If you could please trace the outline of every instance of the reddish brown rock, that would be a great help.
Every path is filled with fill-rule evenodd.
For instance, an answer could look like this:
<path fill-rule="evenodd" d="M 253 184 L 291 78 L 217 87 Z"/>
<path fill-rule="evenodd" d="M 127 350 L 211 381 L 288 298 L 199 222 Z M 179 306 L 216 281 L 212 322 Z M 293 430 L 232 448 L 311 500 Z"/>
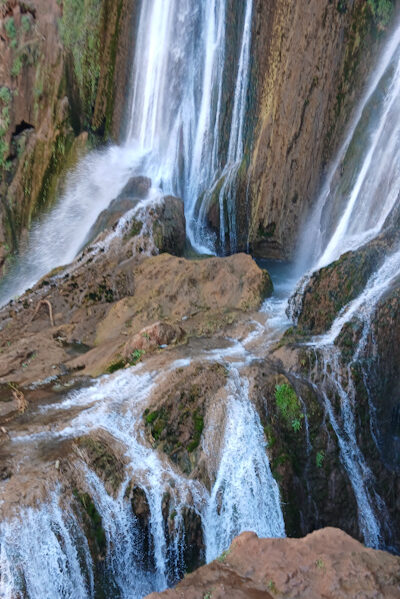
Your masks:
<path fill-rule="evenodd" d="M 385 37 L 377 34 L 378 24 L 374 21 L 371 9 L 373 3 L 360 0 L 338 2 L 329 0 L 311 0 L 304 2 L 281 0 L 254 0 L 252 70 L 254 102 L 252 149 L 246 157 L 250 165 L 241 181 L 238 197 L 237 219 L 243 229 L 247 228 L 249 216 L 247 212 L 248 198 L 252 198 L 249 238 L 240 232 L 241 244 L 245 245 L 249 240 L 255 255 L 281 258 L 292 254 L 297 238 L 299 227 L 318 191 L 327 161 L 332 157 L 351 113 L 360 96 L 359 91 L 379 53 L 379 45 Z"/>
<path fill-rule="evenodd" d="M 133 25 L 136 17 L 135 0 L 103 0 L 96 2 L 89 0 L 85 5 L 82 21 L 76 18 L 79 3 L 54 0 L 2 0 L 0 8 L 0 195 L 4 201 L 0 205 L 0 276 L 7 270 L 8 260 L 30 228 L 32 219 L 52 203 L 60 191 L 65 172 L 74 165 L 87 146 L 88 131 L 102 138 L 118 138 L 130 78 Z M 74 51 L 78 39 L 80 52 Z"/>
<path fill-rule="evenodd" d="M 148 599 L 162 598 L 169 599 L 242 599 L 246 598 L 259 599 L 370 599 L 375 598 L 396 599 L 400 598 L 400 558 L 381 551 L 368 549 L 338 529 L 326 528 L 315 532 L 302 539 L 260 539 L 253 533 L 244 533 L 234 540 L 230 549 L 217 560 L 189 575 L 174 589 L 148 595 Z"/>

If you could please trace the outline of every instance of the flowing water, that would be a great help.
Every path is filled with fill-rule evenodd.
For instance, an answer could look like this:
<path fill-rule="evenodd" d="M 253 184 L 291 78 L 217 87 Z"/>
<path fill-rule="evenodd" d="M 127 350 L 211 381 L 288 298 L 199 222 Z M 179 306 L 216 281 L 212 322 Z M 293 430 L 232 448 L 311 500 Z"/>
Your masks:
<path fill-rule="evenodd" d="M 219 197 L 221 205 L 221 240 L 228 233 L 233 251 L 236 243 L 234 182 L 243 157 L 247 91 L 249 78 L 252 11 L 252 0 L 237 5 L 238 24 L 229 26 L 228 16 L 229 4 L 227 0 L 212 0 L 200 3 L 196 0 L 148 0 L 142 2 L 133 70 L 132 96 L 129 105 L 125 139 L 122 145 L 109 147 L 89 153 L 67 177 L 64 193 L 50 213 L 34 224 L 26 247 L 21 247 L 18 259 L 0 285 L 0 306 L 19 295 L 55 267 L 71 262 L 84 243 L 88 232 L 98 216 L 120 192 L 131 176 L 145 175 L 151 178 L 155 188 L 161 188 L 163 193 L 175 195 L 184 199 L 188 239 L 199 253 L 215 253 L 217 245 L 224 247 L 207 228 L 205 222 L 210 190 L 220 181 L 224 182 Z M 237 37 L 239 52 L 236 61 L 231 58 Z M 228 121 L 230 134 L 227 140 L 223 139 Z M 233 109 L 227 99 L 234 96 Z"/>
<path fill-rule="evenodd" d="M 262 536 L 284 536 L 285 530 L 277 482 L 273 478 L 260 419 L 251 400 L 246 366 L 265 352 L 289 323 L 284 313 L 288 298 L 300 273 L 323 266 L 348 249 L 355 249 L 378 234 L 396 204 L 399 192 L 400 144 L 400 47 L 400 29 L 396 30 L 386 47 L 337 158 L 333 164 L 303 240 L 315 239 L 315 251 L 303 244 L 300 267 L 278 281 L 276 295 L 262 307 L 263 317 L 243 340 L 229 340 L 229 345 L 169 363 L 161 372 L 142 365 L 97 380 L 92 385 L 66 394 L 61 400 L 35 407 L 29 427 L 10 429 L 10 441 L 21 475 L 49 448 L 97 431 L 109 435 L 123 457 L 124 478 L 115 497 L 107 490 L 103 481 L 77 456 L 73 465 L 102 522 L 106 549 L 103 568 L 104 596 L 138 598 L 174 583 L 185 572 L 185 509 L 201 518 L 206 560 L 212 560 L 228 547 L 233 537 L 244 530 L 253 530 Z M 227 27 L 228 2 L 221 0 L 200 3 L 193 0 L 150 0 L 143 2 L 139 22 L 126 138 L 123 145 L 89 153 L 68 178 L 64 194 L 52 212 L 37 223 L 14 271 L 4 281 L 0 299 L 3 303 L 35 282 L 51 268 L 73 260 L 97 216 L 121 190 L 132 174 L 148 175 L 162 192 L 178 194 L 184 199 L 190 242 L 200 251 L 224 250 L 228 238 L 230 249 L 235 249 L 235 181 L 243 156 L 253 1 L 244 0 L 236 33 L 238 52 L 236 61 L 228 60 L 229 40 L 233 34 Z M 27 493 L 20 505 L 0 497 L 0 598 L 56 599 L 63 597 L 94 598 L 97 584 L 94 559 L 72 496 L 68 495 L 53 467 L 44 485 L 48 492 L 32 501 Z M 321 396 L 338 442 L 342 462 L 352 485 L 358 506 L 360 531 L 370 546 L 381 546 L 387 519 L 385 507 L 357 441 L 355 421 L 355 394 L 349 369 L 344 373 L 333 341 L 354 315 L 362 320 L 364 328 L 354 359 L 366 351 L 366 341 L 374 308 L 387 289 L 397 282 L 400 271 L 400 251 L 394 250 L 371 278 L 362 294 L 341 312 L 326 335 L 312 340 L 321 376 L 315 392 Z M 143 412 L 152 394 L 168 372 L 188 366 L 196 360 L 216 360 L 228 369 L 222 413 L 211 414 L 203 432 L 202 448 L 213 468 L 210 488 L 180 473 L 147 443 L 141 425 Z M 149 542 L 144 539 L 142 526 L 131 509 L 130 494 L 132 480 L 144 492 L 149 509 Z M 220 239 L 216 241 L 204 227 L 207 210 L 217 188 L 221 220 Z M 173 534 L 165 528 L 165 495 L 170 496 L 169 520 L 173 519 Z M 228 118 L 231 124 L 226 149 L 222 143 L 222 121 Z M 225 93 L 234 98 L 231 114 L 226 108 Z M 216 430 L 221 442 L 214 443 Z"/>
<path fill-rule="evenodd" d="M 311 247 L 304 240 L 300 252 L 301 268 L 309 268 L 289 304 L 288 314 L 295 319 L 301 309 L 301 297 L 312 272 L 329 264 L 349 250 L 355 250 L 384 232 L 391 215 L 396 218 L 400 195 L 400 27 L 397 27 L 389 40 L 375 71 L 345 141 L 330 171 L 315 210 L 302 239 L 315 239 L 315 246 Z M 314 349 L 316 364 L 313 370 L 318 372 L 319 383 L 313 386 L 322 399 L 332 427 L 337 437 L 342 463 L 347 472 L 357 501 L 359 526 L 366 544 L 373 547 L 386 547 L 391 536 L 388 511 L 376 488 L 376 482 L 357 441 L 356 418 L 356 392 L 351 369 L 367 356 L 367 342 L 371 335 L 371 320 L 380 298 L 400 283 L 400 239 L 389 250 L 381 265 L 371 277 L 361 294 L 341 310 L 328 331 L 307 344 Z M 344 328 L 356 318 L 361 327 L 361 333 L 349 364 L 344 364 L 335 342 Z M 376 443 L 374 429 L 374 406 L 370 400 L 370 415 L 372 435 Z"/>

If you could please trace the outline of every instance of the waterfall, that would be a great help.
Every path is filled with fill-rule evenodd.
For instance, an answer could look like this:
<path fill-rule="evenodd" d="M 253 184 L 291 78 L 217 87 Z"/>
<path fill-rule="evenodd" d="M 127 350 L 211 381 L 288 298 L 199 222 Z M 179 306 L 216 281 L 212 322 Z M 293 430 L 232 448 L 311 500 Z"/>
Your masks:
<path fill-rule="evenodd" d="M 22 596 L 23 589 L 27 589 L 28 596 L 33 598 L 50 599 L 65 597 L 75 597 L 79 599 L 88 599 L 93 596 L 93 588 L 92 561 L 87 541 L 72 511 L 61 510 L 58 493 L 54 492 L 49 502 L 38 509 L 30 508 L 21 511 L 19 517 L 2 523 L 0 529 L 0 597 L 7 599 Z"/>
<path fill-rule="evenodd" d="M 399 116 L 400 94 L 400 26 L 398 26 L 387 43 L 354 116 L 344 142 L 330 168 L 313 212 L 299 239 L 298 258 L 298 271 L 309 269 L 316 270 L 338 259 L 340 255 L 349 250 L 356 249 L 379 234 L 384 226 L 387 218 L 396 205 L 400 189 L 400 120 Z M 313 244 L 308 243 L 313 238 Z"/>
<path fill-rule="evenodd" d="M 154 590 L 162 590 L 179 580 L 186 566 L 182 557 L 185 544 L 182 514 L 188 507 L 200 516 L 204 532 L 206 559 L 210 561 L 228 548 L 234 536 L 245 530 L 253 530 L 261 536 L 285 536 L 285 531 L 278 486 L 271 473 L 261 421 L 250 401 L 248 380 L 242 377 L 237 364 L 228 368 L 226 415 L 220 451 L 215 453 L 205 430 L 203 444 L 214 454 L 209 460 L 217 465 L 215 480 L 210 493 L 204 485 L 181 474 L 145 442 L 141 425 L 143 412 L 153 391 L 157 388 L 165 374 L 147 371 L 141 366 L 100 378 L 89 387 L 68 393 L 65 399 L 36 408 L 43 417 L 57 414 L 57 425 L 46 431 L 34 426 L 26 433 L 11 434 L 12 442 L 26 447 L 27 454 L 36 443 L 74 439 L 98 430 L 105 431 L 123 451 L 125 462 L 125 477 L 116 495 L 110 495 L 99 475 L 79 460 L 75 467 L 81 480 L 80 487 L 91 499 L 101 519 L 106 545 L 103 582 L 105 596 L 138 599 Z M 95 595 L 94 564 L 82 524 L 70 502 L 68 490 L 61 487 L 61 482 L 49 499 L 37 507 L 21 508 L 18 514 L 0 523 L 0 596 L 6 599 L 22 596 L 32 599 L 75 597 L 86 599 Z M 146 554 L 145 540 L 129 500 L 130 481 L 134 481 L 145 493 L 150 515 L 151 555 Z M 166 532 L 163 503 L 166 492 L 170 497 L 169 513 L 174 515 L 175 538 L 169 538 Z M 169 372 L 182 367 L 182 359 L 169 365 Z M 243 348 L 241 357 L 248 358 Z"/>
<path fill-rule="evenodd" d="M 244 531 L 253 531 L 262 537 L 285 537 L 285 529 L 280 502 L 279 488 L 272 474 L 265 446 L 264 435 L 259 417 L 249 400 L 249 384 L 247 379 L 241 376 L 236 368 L 232 367 L 230 379 L 228 383 L 229 399 L 224 436 L 219 467 L 206 512 L 205 521 L 206 556 L 208 561 L 215 559 L 229 546 L 233 537 Z"/>
<path fill-rule="evenodd" d="M 189 240 L 197 250 L 206 253 L 215 252 L 215 243 L 204 224 L 205 214 L 213 188 L 222 180 L 223 185 L 219 195 L 221 227 L 220 235 L 223 249 L 225 234 L 225 217 L 230 221 L 231 248 L 234 252 L 236 241 L 234 184 L 244 151 L 244 129 L 249 72 L 252 17 L 252 0 L 246 0 L 245 5 L 239 57 L 233 90 L 222 89 L 227 72 L 232 69 L 232 61 L 227 56 L 228 39 L 235 33 L 227 27 L 228 8 L 226 0 L 213 0 L 200 4 L 194 0 L 153 0 L 142 4 L 134 72 L 134 80 L 127 140 L 135 140 L 146 158 L 146 173 L 166 192 L 180 195 L 184 200 L 187 219 Z M 229 115 L 230 131 L 227 152 L 221 145 L 222 128 L 225 117 Z M 231 92 L 234 98 L 232 114 L 228 114 L 228 107 L 223 105 L 223 95 Z M 227 215 L 223 202 L 228 198 Z M 241 16 L 238 8 L 239 22 Z"/>
<path fill-rule="evenodd" d="M 371 332 L 371 320 L 378 301 L 400 280 L 400 249 L 388 255 L 380 268 L 372 275 L 363 292 L 342 311 L 335 320 L 327 333 L 312 340 L 309 344 L 314 347 L 317 361 L 316 369 L 323 376 L 317 387 L 313 385 L 317 393 L 321 393 L 330 422 L 337 437 L 342 462 L 347 472 L 356 498 L 359 516 L 359 527 L 367 545 L 378 548 L 384 546 L 383 528 L 389 529 L 387 509 L 375 486 L 375 480 L 358 445 L 355 422 L 356 392 L 352 377 L 352 366 L 364 356 L 367 339 Z M 334 343 L 346 324 L 350 322 L 355 317 L 361 322 L 362 331 L 351 361 L 346 367 L 341 363 L 340 352 Z M 338 414 L 333 404 L 335 396 L 339 398 L 340 408 Z M 370 402 L 371 418 L 375 417 L 373 407 Z"/>
<path fill-rule="evenodd" d="M 151 178 L 154 187 L 161 188 L 163 193 L 180 196 L 185 204 L 188 240 L 199 253 L 215 253 L 218 248 L 224 250 L 226 242 L 220 244 L 206 226 L 206 216 L 211 190 L 222 180 L 224 184 L 219 196 L 221 207 L 221 239 L 225 238 L 228 221 L 232 252 L 236 249 L 235 198 L 235 181 L 243 156 L 247 93 L 249 78 L 252 19 L 252 0 L 246 0 L 244 9 L 239 1 L 237 6 L 238 32 L 228 22 L 228 0 L 212 0 L 200 3 L 196 0 L 147 0 L 142 2 L 133 64 L 132 89 L 123 144 L 88 153 L 67 177 L 63 193 L 52 210 L 33 225 L 27 245 L 21 246 L 18 258 L 0 285 L 0 305 L 19 295 L 55 267 L 71 262 L 84 243 L 88 232 L 98 216 L 120 192 L 131 176 L 145 175 Z M 240 41 L 237 64 L 227 52 L 230 41 L 237 34 Z M 223 142 L 228 123 L 230 133 L 226 149 Z M 234 97 L 232 111 L 226 98 Z"/>
<path fill-rule="evenodd" d="M 398 26 L 387 43 L 360 104 L 345 140 L 330 170 L 315 208 L 301 238 L 299 268 L 311 268 L 302 279 L 295 294 L 290 300 L 288 313 L 295 320 L 301 309 L 301 299 L 312 272 L 332 263 L 348 250 L 355 250 L 385 232 L 392 216 L 396 218 L 400 195 L 400 27 Z M 309 381 L 324 404 L 327 415 L 337 438 L 341 461 L 348 475 L 357 504 L 359 528 L 366 544 L 373 547 L 385 547 L 385 542 L 391 537 L 388 511 L 376 488 L 376 481 L 359 446 L 356 425 L 356 392 L 351 369 L 367 357 L 367 342 L 371 335 L 371 321 L 378 303 L 383 296 L 397 285 L 400 279 L 400 239 L 397 239 L 380 266 L 370 278 L 361 294 L 342 309 L 327 332 L 306 343 L 314 352 L 316 362 Z M 345 364 L 335 343 L 342 331 L 354 318 L 360 323 L 361 331 L 350 362 Z M 377 443 L 373 420 L 375 409 L 369 395 L 370 424 L 373 440 Z M 315 247 L 310 247 L 309 238 L 315 239 Z"/>

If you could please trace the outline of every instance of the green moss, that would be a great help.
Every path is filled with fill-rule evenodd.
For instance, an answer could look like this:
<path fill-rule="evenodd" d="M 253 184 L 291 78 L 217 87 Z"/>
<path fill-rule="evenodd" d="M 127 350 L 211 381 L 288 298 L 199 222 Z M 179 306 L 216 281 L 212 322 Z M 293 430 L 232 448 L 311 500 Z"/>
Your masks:
<path fill-rule="evenodd" d="M 3 86 L 0 89 L 0 101 L 1 105 L 0 118 L 0 168 L 4 168 L 6 165 L 7 158 L 9 151 L 9 145 L 6 140 L 6 136 L 10 123 L 9 105 L 10 105 L 12 98 L 10 90 L 7 87 Z"/>
<path fill-rule="evenodd" d="M 147 410 L 144 412 L 144 416 L 146 424 L 152 424 L 157 418 L 159 414 L 160 413 L 156 410 L 152 412 L 149 412 L 149 410 Z"/>
<path fill-rule="evenodd" d="M 86 125 L 90 124 L 92 113 L 92 108 L 95 102 L 100 71 L 101 52 L 99 32 L 102 9 L 102 0 L 63 0 L 63 14 L 60 24 L 60 31 L 63 44 L 72 56 L 74 72 L 82 98 Z"/>
<path fill-rule="evenodd" d="M 3 86 L 1 87 L 0 88 L 0 100 L 4 105 L 8 105 L 11 102 L 12 96 L 11 92 L 7 87 Z"/>
<path fill-rule="evenodd" d="M 21 23 L 22 29 L 24 33 L 28 33 L 30 30 L 31 26 L 31 22 L 30 18 L 27 14 L 23 14 L 21 18 Z"/>
<path fill-rule="evenodd" d="M 194 431 L 193 438 L 187 447 L 188 452 L 191 453 L 199 446 L 200 441 L 204 426 L 204 420 L 202 415 L 196 410 L 193 415 L 193 421 Z"/>
<path fill-rule="evenodd" d="M 277 441 L 274 431 L 273 427 L 269 423 L 265 425 L 264 430 L 265 437 L 267 441 L 268 446 L 271 450 L 274 447 Z"/>
<path fill-rule="evenodd" d="M 317 468 L 322 468 L 325 458 L 325 452 L 322 450 L 321 450 L 317 452 L 316 457 L 316 464 Z"/>
<path fill-rule="evenodd" d="M 107 367 L 106 372 L 110 374 L 111 374 L 125 367 L 127 362 L 123 359 L 118 359 L 114 361 Z"/>
<path fill-rule="evenodd" d="M 143 227 L 143 222 L 139 220 L 133 219 L 131 222 L 131 226 L 130 230 L 124 237 L 125 240 L 137 236 L 141 231 Z"/>
<path fill-rule="evenodd" d="M 376 24 L 380 29 L 385 29 L 389 24 L 393 14 L 394 4 L 392 0 L 367 0 L 367 3 L 370 9 Z"/>
<path fill-rule="evenodd" d="M 142 357 L 145 353 L 145 351 L 140 349 L 135 349 L 132 353 L 129 359 L 129 363 L 131 366 L 135 365 L 140 361 Z"/>
<path fill-rule="evenodd" d="M 102 519 L 96 508 L 92 499 L 88 493 L 80 493 L 75 489 L 73 492 L 75 496 L 79 501 L 89 519 L 90 523 L 88 534 L 89 540 L 91 543 L 96 545 L 98 551 L 103 554 L 106 548 L 106 538 L 104 529 L 102 525 Z"/>
<path fill-rule="evenodd" d="M 4 28 L 9 39 L 12 41 L 16 40 L 17 34 L 17 32 L 14 19 L 15 18 L 11 17 L 7 19 L 6 20 L 4 24 Z"/>
<path fill-rule="evenodd" d="M 284 383 L 275 387 L 275 398 L 278 411 L 280 415 L 286 423 L 290 425 L 295 432 L 298 432 L 301 428 L 304 415 L 301 411 L 301 406 L 295 391 L 291 385 Z"/>

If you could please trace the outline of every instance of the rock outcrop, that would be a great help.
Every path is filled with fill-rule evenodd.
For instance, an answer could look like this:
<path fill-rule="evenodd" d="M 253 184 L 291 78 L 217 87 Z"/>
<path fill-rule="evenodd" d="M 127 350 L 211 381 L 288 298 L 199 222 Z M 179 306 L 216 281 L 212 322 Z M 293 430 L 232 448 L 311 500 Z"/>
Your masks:
<path fill-rule="evenodd" d="M 190 260 L 163 252 L 181 253 L 185 238 L 185 224 L 182 201 L 169 197 L 154 200 L 143 200 L 110 230 L 105 231 L 68 266 L 59 268 L 42 279 L 35 287 L 0 311 L 1 343 L 2 358 L 0 370 L 0 381 L 25 383 L 68 372 L 96 375 L 106 371 L 111 371 L 138 360 L 144 352 L 151 353 L 163 346 L 180 342 L 189 335 L 207 336 L 230 324 L 242 314 L 259 308 L 264 298 L 272 292 L 272 284 L 268 273 L 259 268 L 249 255 L 239 254 L 224 259 L 216 258 Z"/>
<path fill-rule="evenodd" d="M 338 529 L 326 528 L 315 532 L 302 539 L 260 539 L 253 533 L 244 533 L 234 540 L 229 550 L 215 561 L 189 575 L 174 589 L 148 595 L 148 599 L 220 599 L 224 598 L 237 599 L 302 599 L 345 599 L 381 597 L 388 599 L 397 599 L 400 593 L 400 558 L 384 552 L 368 549 Z"/>

